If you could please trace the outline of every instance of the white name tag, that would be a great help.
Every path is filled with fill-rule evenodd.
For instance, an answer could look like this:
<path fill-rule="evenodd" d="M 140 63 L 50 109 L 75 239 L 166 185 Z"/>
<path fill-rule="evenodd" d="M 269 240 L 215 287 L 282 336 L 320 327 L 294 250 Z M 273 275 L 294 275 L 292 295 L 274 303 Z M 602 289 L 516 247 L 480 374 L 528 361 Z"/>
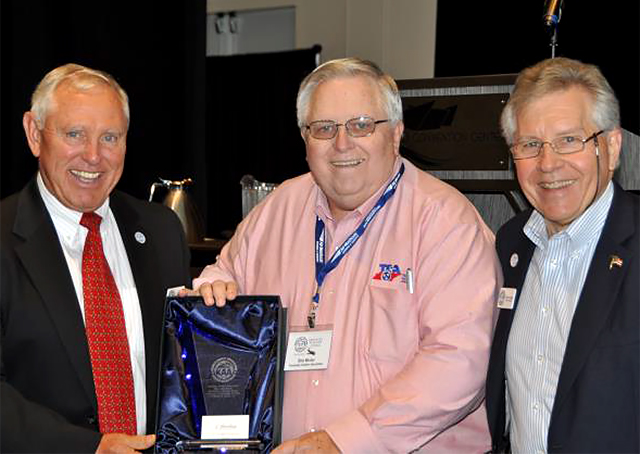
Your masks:
<path fill-rule="evenodd" d="M 218 440 L 240 439 L 244 440 L 249 438 L 249 415 L 206 415 L 202 417 L 202 424 L 201 439 Z"/>
<path fill-rule="evenodd" d="M 500 290 L 497 305 L 498 308 L 505 309 L 513 309 L 516 295 L 518 289 L 502 287 Z"/>
<path fill-rule="evenodd" d="M 332 337 L 332 330 L 320 330 L 316 331 L 310 331 L 290 332 L 288 341 L 284 371 L 307 370 L 315 370 L 326 369 L 328 366 Z"/>

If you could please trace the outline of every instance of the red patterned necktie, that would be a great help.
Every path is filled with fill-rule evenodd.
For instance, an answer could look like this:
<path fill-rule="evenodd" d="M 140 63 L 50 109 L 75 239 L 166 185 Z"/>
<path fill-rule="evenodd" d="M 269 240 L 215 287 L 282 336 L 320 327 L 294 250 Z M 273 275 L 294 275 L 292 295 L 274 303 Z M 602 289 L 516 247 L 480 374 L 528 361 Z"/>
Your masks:
<path fill-rule="evenodd" d="M 82 261 L 82 275 L 86 333 L 88 341 L 98 404 L 98 418 L 101 433 L 119 433 L 136 434 L 137 430 L 132 370 L 122 304 L 116 284 L 104 255 L 100 229 L 101 217 L 94 213 L 84 213 L 80 223 L 89 230 L 84 247 Z"/>

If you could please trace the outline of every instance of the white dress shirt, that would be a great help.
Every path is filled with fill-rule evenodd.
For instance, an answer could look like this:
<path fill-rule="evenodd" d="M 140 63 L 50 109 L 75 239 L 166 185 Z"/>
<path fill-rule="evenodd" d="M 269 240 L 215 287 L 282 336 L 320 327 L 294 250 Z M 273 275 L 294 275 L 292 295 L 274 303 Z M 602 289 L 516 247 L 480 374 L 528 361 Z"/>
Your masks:
<path fill-rule="evenodd" d="M 100 228 L 105 256 L 120 294 L 121 298 L 130 353 L 134 385 L 137 426 L 137 434 L 145 434 L 147 417 L 146 404 L 146 381 L 144 335 L 141 311 L 135 283 L 122 238 L 107 199 L 95 212 L 103 218 Z M 79 224 L 82 214 L 63 205 L 45 186 L 40 173 L 37 174 L 37 183 L 41 196 L 52 220 L 64 254 L 84 319 L 85 314 L 82 283 L 82 257 L 85 240 L 89 230 Z"/>
<path fill-rule="evenodd" d="M 543 216 L 535 210 L 522 230 L 536 246 L 524 283 L 508 341 L 506 357 L 507 412 L 512 453 L 530 453 L 547 452 L 547 435 L 559 377 L 574 313 L 599 239 L 613 198 L 613 184 L 610 183 L 601 197 L 565 229 L 549 238 Z"/>

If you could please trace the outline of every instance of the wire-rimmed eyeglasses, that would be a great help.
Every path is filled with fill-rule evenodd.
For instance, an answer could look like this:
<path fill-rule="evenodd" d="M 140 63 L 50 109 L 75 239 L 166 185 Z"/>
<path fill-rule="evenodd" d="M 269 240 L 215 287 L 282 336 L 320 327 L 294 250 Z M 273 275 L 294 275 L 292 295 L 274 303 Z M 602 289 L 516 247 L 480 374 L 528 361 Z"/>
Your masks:
<path fill-rule="evenodd" d="M 571 154 L 583 151 L 586 143 L 593 140 L 597 143 L 597 137 L 606 130 L 601 130 L 584 139 L 578 135 L 572 135 L 562 136 L 549 141 L 544 141 L 534 138 L 529 138 L 520 140 L 514 144 L 511 148 L 512 155 L 514 160 L 528 159 L 537 157 L 541 152 L 545 144 L 549 144 L 555 153 L 562 155 Z"/>
<path fill-rule="evenodd" d="M 388 119 L 376 120 L 367 116 L 361 116 L 347 120 L 345 123 L 338 123 L 333 120 L 316 120 L 304 126 L 310 133 L 313 138 L 321 140 L 328 140 L 332 139 L 337 135 L 339 126 L 344 126 L 349 136 L 356 138 L 371 136 L 375 131 L 376 125 L 381 123 L 388 122 Z"/>

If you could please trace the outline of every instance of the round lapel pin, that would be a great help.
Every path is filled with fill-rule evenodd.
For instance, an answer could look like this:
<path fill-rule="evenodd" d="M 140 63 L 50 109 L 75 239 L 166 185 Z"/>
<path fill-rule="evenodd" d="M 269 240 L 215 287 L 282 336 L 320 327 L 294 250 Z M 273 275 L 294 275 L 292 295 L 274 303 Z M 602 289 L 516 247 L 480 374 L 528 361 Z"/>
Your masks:
<path fill-rule="evenodd" d="M 143 244 L 146 242 L 146 237 L 142 232 L 138 231 L 136 233 L 135 231 L 134 237 L 138 243 Z"/>
<path fill-rule="evenodd" d="M 510 258 L 510 265 L 513 269 L 514 268 L 517 266 L 519 259 L 518 255 L 515 253 L 513 253 Z"/>

